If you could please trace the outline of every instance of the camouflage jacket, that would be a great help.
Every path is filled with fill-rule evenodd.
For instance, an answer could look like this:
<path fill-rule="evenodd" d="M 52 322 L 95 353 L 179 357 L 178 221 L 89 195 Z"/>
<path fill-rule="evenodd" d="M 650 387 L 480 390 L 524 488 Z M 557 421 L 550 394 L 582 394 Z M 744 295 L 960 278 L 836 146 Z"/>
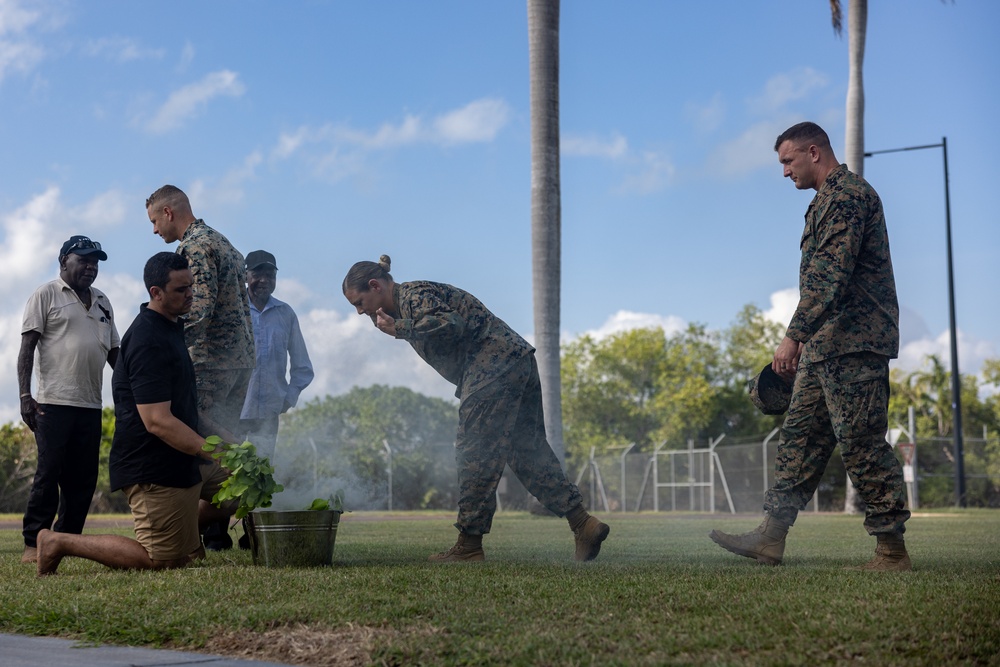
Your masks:
<path fill-rule="evenodd" d="M 525 340 L 491 312 L 474 296 L 450 285 L 426 281 L 394 284 L 393 298 L 399 317 L 395 320 L 396 338 L 406 340 L 424 360 L 446 379 L 457 386 L 456 396 L 462 400 L 505 374 L 516 361 L 535 350 Z"/>
<path fill-rule="evenodd" d="M 848 353 L 867 351 L 895 358 L 899 349 L 898 306 L 885 219 L 880 198 L 869 184 L 842 164 L 831 172 L 818 190 L 805 215 L 805 227 L 801 242 L 801 257 L 799 283 L 800 299 L 787 331 L 788 338 L 805 343 L 802 355 L 802 362 L 815 362 Z"/>
<path fill-rule="evenodd" d="M 185 338 L 196 373 L 202 370 L 253 368 L 255 364 L 255 351 L 251 316 L 245 290 L 246 280 L 244 258 L 230 243 L 227 238 L 199 219 L 192 223 L 185 232 L 176 251 L 187 258 L 193 277 L 194 303 L 185 323 Z"/>

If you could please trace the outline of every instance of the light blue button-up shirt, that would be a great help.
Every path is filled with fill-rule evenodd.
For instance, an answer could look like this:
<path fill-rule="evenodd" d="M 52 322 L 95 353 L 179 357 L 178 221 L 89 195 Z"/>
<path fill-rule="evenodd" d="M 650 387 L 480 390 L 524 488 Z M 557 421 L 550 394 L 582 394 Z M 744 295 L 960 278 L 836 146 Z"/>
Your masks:
<path fill-rule="evenodd" d="M 256 364 L 250 380 L 241 419 L 262 419 L 273 418 L 282 412 L 284 406 L 295 407 L 300 394 L 314 378 L 314 373 L 296 315 L 291 306 L 271 296 L 262 311 L 250 303 L 256 352 Z"/>

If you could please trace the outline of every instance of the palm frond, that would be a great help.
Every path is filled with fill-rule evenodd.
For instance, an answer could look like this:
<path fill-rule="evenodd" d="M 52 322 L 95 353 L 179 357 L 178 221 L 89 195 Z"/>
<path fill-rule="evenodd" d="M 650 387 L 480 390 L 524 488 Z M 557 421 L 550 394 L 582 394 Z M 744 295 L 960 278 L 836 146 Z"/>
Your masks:
<path fill-rule="evenodd" d="M 839 37 L 842 35 L 842 9 L 840 0 L 830 0 L 831 18 L 835 34 Z"/>

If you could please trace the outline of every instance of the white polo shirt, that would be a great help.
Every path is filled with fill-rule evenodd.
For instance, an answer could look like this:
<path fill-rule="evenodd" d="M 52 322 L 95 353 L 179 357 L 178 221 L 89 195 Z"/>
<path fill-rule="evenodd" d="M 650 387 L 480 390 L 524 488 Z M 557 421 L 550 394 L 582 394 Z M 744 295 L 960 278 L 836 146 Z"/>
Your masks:
<path fill-rule="evenodd" d="M 39 385 L 34 397 L 38 403 L 42 403 L 101 409 L 103 405 L 102 395 L 103 371 L 110 350 L 119 347 L 120 341 L 114 320 L 113 309 L 106 295 L 95 287 L 90 288 L 92 305 L 88 311 L 74 290 L 63 280 L 59 278 L 39 287 L 31 296 L 26 304 L 22 326 L 22 334 L 34 330 L 41 334 L 36 351 L 36 371 Z"/>

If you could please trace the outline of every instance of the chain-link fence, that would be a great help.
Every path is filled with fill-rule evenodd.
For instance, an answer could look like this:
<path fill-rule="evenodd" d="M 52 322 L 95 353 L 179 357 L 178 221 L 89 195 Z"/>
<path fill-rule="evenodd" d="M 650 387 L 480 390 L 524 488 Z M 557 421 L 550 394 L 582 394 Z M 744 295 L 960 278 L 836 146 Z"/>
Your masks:
<path fill-rule="evenodd" d="M 573 461 L 568 467 L 568 476 L 579 485 L 587 507 L 599 511 L 621 512 L 632 511 L 760 512 L 765 491 L 772 482 L 778 438 L 776 431 L 760 438 L 727 443 L 724 438 L 677 447 L 665 443 L 652 452 L 635 452 L 633 448 L 621 448 L 611 453 L 593 454 L 584 461 Z M 918 439 L 913 465 L 910 491 L 916 496 L 912 507 L 948 507 L 956 504 L 953 440 L 949 438 Z M 968 506 L 1000 507 L 1000 438 L 965 438 L 964 442 L 965 498 Z M 840 511 L 844 509 L 847 476 L 840 456 L 836 452 L 831 458 L 816 495 L 805 511 Z M 905 463 L 901 451 L 896 450 L 901 463 Z"/>

